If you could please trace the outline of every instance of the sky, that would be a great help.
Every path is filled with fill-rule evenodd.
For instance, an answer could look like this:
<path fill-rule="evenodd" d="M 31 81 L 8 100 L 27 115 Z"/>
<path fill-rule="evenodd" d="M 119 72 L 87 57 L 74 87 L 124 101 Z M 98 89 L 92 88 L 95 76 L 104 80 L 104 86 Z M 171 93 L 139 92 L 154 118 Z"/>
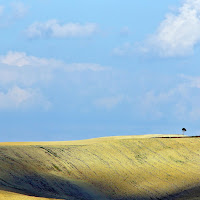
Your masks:
<path fill-rule="evenodd" d="M 186 127 L 188 135 L 200 135 L 200 56 L 200 0 L 177 0 L 155 1 L 143 0 L 139 1 L 127 0 L 123 1 L 117 0 L 75 0 L 71 1 L 61 0 L 57 1 L 51 0 L 0 0 L 0 7 L 0 142 L 11 141 L 53 141 L 76 140 L 108 136 L 150 134 L 181 134 L 181 128 Z"/>

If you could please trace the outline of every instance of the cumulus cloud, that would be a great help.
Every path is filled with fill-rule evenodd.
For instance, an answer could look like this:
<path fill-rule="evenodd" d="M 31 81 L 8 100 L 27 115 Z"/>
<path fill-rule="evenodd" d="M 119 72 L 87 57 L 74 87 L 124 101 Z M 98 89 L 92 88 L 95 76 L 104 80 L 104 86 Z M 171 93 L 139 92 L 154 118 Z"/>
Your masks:
<path fill-rule="evenodd" d="M 185 0 L 182 6 L 179 8 L 177 13 L 168 13 L 165 18 L 161 23 L 158 28 L 155 34 L 151 36 L 145 41 L 143 45 L 140 46 L 140 50 L 144 53 L 148 53 L 153 52 L 157 54 L 162 57 L 169 57 L 182 56 L 190 54 L 193 52 L 194 48 L 200 41 L 200 0 Z"/>
<path fill-rule="evenodd" d="M 17 109 L 22 107 L 26 107 L 32 105 L 40 105 L 40 104 L 46 108 L 50 107 L 50 103 L 43 98 L 39 91 L 31 89 L 23 89 L 17 86 L 15 86 L 11 88 L 6 92 L 4 92 L 0 91 L 0 109 Z"/>
<path fill-rule="evenodd" d="M 50 20 L 48 21 L 43 23 L 41 22 L 36 22 L 29 26 L 25 32 L 28 38 L 44 38 L 48 37 L 59 38 L 78 37 L 85 37 L 90 36 L 96 33 L 98 29 L 97 24 L 91 23 L 82 24 L 78 23 L 72 23 L 62 24 L 60 23 L 56 20 Z"/>

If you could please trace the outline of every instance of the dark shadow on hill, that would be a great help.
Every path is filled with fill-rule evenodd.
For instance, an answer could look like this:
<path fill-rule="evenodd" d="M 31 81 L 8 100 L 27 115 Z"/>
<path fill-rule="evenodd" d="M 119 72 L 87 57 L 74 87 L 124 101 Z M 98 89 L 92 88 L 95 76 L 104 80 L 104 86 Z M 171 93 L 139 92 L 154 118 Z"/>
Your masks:
<path fill-rule="evenodd" d="M 172 194 L 168 196 L 161 198 L 161 200 L 174 200 L 178 199 L 178 200 L 180 199 L 181 200 L 185 199 L 184 200 L 196 199 L 200 199 L 200 186 L 196 186 L 198 187 L 195 187 L 181 191 L 177 193 Z"/>
<path fill-rule="evenodd" d="M 91 186 L 86 183 L 81 182 L 77 182 L 68 180 L 52 175 L 51 176 L 34 174 L 21 176 L 15 176 L 11 174 L 10 173 L 10 177 L 5 179 L 0 178 L 0 190 L 6 190 L 4 191 L 14 192 L 31 196 L 42 197 L 46 198 L 69 199 L 69 197 L 71 197 L 77 199 L 85 200 L 102 199 L 106 199 L 103 195 L 98 192 L 95 188 Z"/>
<path fill-rule="evenodd" d="M 188 189 L 184 190 L 183 190 L 179 192 L 172 194 L 169 195 L 164 197 L 154 196 L 147 197 L 143 196 L 132 196 L 124 197 L 112 198 L 114 199 L 110 198 L 108 199 L 117 200 L 192 200 L 196 199 L 195 200 L 199 199 L 200 200 L 200 186 L 199 186 Z"/>
<path fill-rule="evenodd" d="M 33 173 L 29 175 L 20 176 L 16 176 L 12 174 L 4 179 L 0 178 L 0 190 L 3 190 L 11 192 L 16 192 L 16 193 L 39 197 L 48 198 L 64 199 L 69 200 L 70 198 L 80 200 L 139 200 L 169 200 L 184 199 L 191 200 L 189 199 L 200 197 L 200 186 L 196 187 L 163 197 L 155 197 L 151 196 L 151 197 L 131 195 L 132 196 L 122 197 L 124 196 L 113 198 L 108 196 L 107 198 L 92 186 L 87 183 L 71 180 L 67 180 L 63 178 L 53 175 L 41 175 L 37 173 Z"/>
<path fill-rule="evenodd" d="M 150 200 L 154 198 L 149 197 L 135 196 L 128 196 L 130 197 L 126 197 L 112 198 L 114 199 L 110 198 L 113 200 Z"/>

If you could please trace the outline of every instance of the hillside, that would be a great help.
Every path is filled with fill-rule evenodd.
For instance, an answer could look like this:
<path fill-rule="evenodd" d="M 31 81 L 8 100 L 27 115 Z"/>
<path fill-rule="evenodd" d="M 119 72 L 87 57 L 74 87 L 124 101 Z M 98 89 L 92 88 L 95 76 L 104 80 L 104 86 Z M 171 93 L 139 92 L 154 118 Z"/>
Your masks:
<path fill-rule="evenodd" d="M 159 138 L 164 135 L 150 135 L 148 136 L 130 136 L 101 138 L 81 141 L 57 142 L 8 143 L 0 143 L 0 200 L 42 200 L 49 199 L 53 200 L 58 199 L 77 200 L 75 199 L 88 200 L 108 199 L 117 200 L 128 200 L 167 199 L 190 200 L 200 199 L 200 138 L 190 138 L 186 137 L 178 138 Z"/>

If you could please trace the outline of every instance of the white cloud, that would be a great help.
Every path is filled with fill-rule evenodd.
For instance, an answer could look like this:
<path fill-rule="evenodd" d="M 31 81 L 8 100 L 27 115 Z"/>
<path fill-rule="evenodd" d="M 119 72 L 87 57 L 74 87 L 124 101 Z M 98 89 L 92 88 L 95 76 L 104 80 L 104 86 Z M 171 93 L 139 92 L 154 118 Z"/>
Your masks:
<path fill-rule="evenodd" d="M 115 107 L 126 99 L 123 95 L 117 95 L 119 96 L 114 96 L 101 98 L 96 100 L 94 103 L 95 106 L 104 108 L 109 109 L 111 109 Z"/>
<path fill-rule="evenodd" d="M 12 4 L 11 2 L 12 11 L 13 9 L 12 14 L 14 18 L 21 18 L 25 16 L 28 10 L 29 9 L 25 6 L 26 5 L 21 2 L 13 2 Z"/>
<path fill-rule="evenodd" d="M 41 94 L 37 91 L 32 89 L 23 89 L 17 86 L 14 86 L 6 92 L 0 92 L 0 109 L 15 109 L 32 105 L 41 105 L 47 109 L 50 105 L 50 103 L 43 98 Z"/>
<path fill-rule="evenodd" d="M 178 13 L 170 13 L 166 15 L 165 19 L 161 23 L 157 31 L 154 35 L 150 36 L 144 44 L 140 46 L 140 50 L 144 53 L 148 53 L 153 52 L 157 54 L 162 57 L 167 57 L 182 56 L 193 53 L 194 48 L 200 41 L 200 0 L 185 0 L 182 6 L 178 9 Z"/>
<path fill-rule="evenodd" d="M 81 24 L 77 23 L 73 23 L 61 24 L 56 20 L 50 20 L 48 21 L 43 23 L 39 22 L 36 22 L 29 26 L 26 31 L 25 31 L 28 38 L 41 38 L 50 37 L 59 38 L 78 37 L 85 37 L 90 36 L 96 33 L 98 29 L 97 24 L 91 23 Z"/>

